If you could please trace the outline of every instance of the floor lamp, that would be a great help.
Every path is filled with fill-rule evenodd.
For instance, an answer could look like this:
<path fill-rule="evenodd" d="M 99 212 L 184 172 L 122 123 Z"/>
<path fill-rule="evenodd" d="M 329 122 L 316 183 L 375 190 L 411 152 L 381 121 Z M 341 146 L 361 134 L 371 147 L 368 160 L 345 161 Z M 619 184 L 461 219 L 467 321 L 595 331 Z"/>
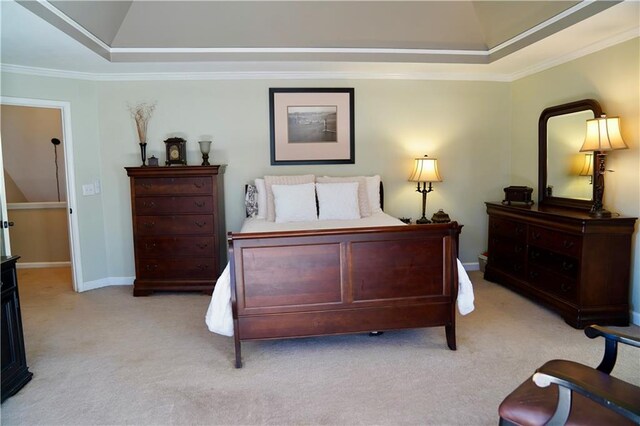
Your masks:
<path fill-rule="evenodd" d="M 429 158 L 426 154 L 424 157 L 415 159 L 414 170 L 408 180 L 411 182 L 417 182 L 417 187 L 416 192 L 422 193 L 422 217 L 415 222 L 418 224 L 425 224 L 432 222 L 426 218 L 426 204 L 427 194 L 433 190 L 432 186 L 432 182 L 441 182 L 442 180 L 439 174 L 437 164 L 437 159 L 433 158 Z"/>
<path fill-rule="evenodd" d="M 611 212 L 603 208 L 604 180 L 604 174 L 606 170 L 606 156 L 608 151 L 628 148 L 621 135 L 619 125 L 620 121 L 618 117 L 606 117 L 604 114 L 600 117 L 587 120 L 587 124 L 585 140 L 579 152 L 594 152 L 594 156 L 596 161 L 594 168 L 594 203 L 589 213 L 590 217 L 605 218 L 611 217 Z"/>

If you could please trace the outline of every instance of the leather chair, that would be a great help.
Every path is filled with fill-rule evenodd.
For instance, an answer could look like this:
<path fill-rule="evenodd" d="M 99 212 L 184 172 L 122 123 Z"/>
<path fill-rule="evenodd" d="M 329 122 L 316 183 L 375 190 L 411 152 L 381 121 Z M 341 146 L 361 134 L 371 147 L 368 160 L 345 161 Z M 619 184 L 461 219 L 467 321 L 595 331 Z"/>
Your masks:
<path fill-rule="evenodd" d="M 601 336 L 605 338 L 605 353 L 602 361 L 596 369 L 575 362 L 562 360 L 553 360 L 546 363 L 532 376 L 505 398 L 499 407 L 500 425 L 599 425 L 640 425 L 640 387 L 623 381 L 610 375 L 617 358 L 618 342 L 640 348 L 640 337 L 632 336 L 599 326 L 591 325 L 584 330 L 589 339 Z M 637 358 L 640 370 L 640 352 Z"/>

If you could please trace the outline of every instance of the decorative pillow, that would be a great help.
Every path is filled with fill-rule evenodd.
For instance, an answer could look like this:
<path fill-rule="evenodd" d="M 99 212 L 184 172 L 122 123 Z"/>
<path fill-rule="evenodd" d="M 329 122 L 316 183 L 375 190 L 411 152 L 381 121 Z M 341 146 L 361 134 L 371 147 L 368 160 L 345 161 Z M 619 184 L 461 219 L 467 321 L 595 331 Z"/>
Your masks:
<path fill-rule="evenodd" d="M 349 177 L 332 177 L 326 176 L 322 177 L 318 177 L 315 182 L 322 183 L 333 183 L 358 182 L 358 198 L 359 210 L 361 217 L 367 217 L 371 215 L 371 208 L 369 204 L 369 199 L 367 191 L 367 183 L 365 177 L 361 176 Z"/>
<path fill-rule="evenodd" d="M 358 196 L 359 186 L 359 182 L 346 182 L 342 183 L 316 183 L 316 191 L 318 199 L 319 215 L 319 220 L 337 220 L 360 219 L 360 214 Z"/>
<path fill-rule="evenodd" d="M 272 185 L 294 185 L 311 183 L 315 182 L 315 175 L 292 175 L 288 176 L 264 176 L 267 198 L 266 220 L 273 222 L 275 219 L 275 212 L 274 195 L 272 189 Z"/>
<path fill-rule="evenodd" d="M 258 212 L 258 195 L 256 186 L 249 184 L 246 191 L 245 195 L 245 199 L 246 217 L 253 217 L 257 216 Z"/>
<path fill-rule="evenodd" d="M 365 177 L 367 186 L 368 199 L 372 214 L 382 212 L 380 200 L 380 182 L 381 180 L 379 175 Z"/>
<path fill-rule="evenodd" d="M 272 185 L 271 188 L 274 196 L 275 222 L 279 223 L 317 220 L 315 190 L 315 183 L 308 183 L 297 185 Z"/>
<path fill-rule="evenodd" d="M 257 191 L 258 196 L 257 197 L 257 207 L 258 209 L 256 218 L 265 219 L 267 214 L 267 196 L 265 183 L 264 179 L 259 178 L 254 181 Z"/>

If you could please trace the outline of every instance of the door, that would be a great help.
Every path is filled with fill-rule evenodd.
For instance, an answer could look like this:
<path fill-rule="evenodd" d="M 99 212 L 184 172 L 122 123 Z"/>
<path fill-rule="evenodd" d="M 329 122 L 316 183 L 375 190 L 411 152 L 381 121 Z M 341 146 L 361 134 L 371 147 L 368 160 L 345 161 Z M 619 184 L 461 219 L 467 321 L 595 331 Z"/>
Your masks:
<path fill-rule="evenodd" d="M 58 162 L 62 163 L 61 171 L 63 175 L 58 184 L 58 198 L 61 193 L 66 193 L 66 207 L 62 211 L 62 221 L 67 223 L 68 243 L 74 291 L 83 291 L 79 244 L 78 225 L 76 215 L 74 214 L 75 204 L 72 145 L 70 111 L 70 104 L 66 102 L 18 98 L 0 97 L 2 106 L 9 106 L 28 107 L 39 112 L 38 108 L 54 109 L 58 112 L 56 116 L 61 123 L 62 140 L 65 145 L 61 158 L 56 158 L 56 180 L 57 182 Z M 6 184 L 5 173 L 6 161 L 10 161 L 5 151 L 4 158 L 0 157 L 0 191 L 2 222 L 2 241 L 3 254 L 11 254 L 11 247 L 10 234 L 8 229 L 9 219 L 7 208 Z M 46 149 L 56 148 L 50 143 L 46 143 L 51 147 Z M 25 168 L 29 168 L 30 164 L 25 164 Z M 5 146 L 7 142 L 5 137 Z"/>

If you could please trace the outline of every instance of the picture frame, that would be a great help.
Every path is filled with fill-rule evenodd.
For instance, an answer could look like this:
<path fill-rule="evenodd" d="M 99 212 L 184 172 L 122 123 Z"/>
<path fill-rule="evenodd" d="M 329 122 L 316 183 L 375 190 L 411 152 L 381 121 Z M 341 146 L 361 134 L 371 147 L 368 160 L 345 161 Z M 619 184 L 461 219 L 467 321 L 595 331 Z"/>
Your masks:
<path fill-rule="evenodd" d="M 270 121 L 270 143 L 271 165 L 349 164 L 355 164 L 354 98 L 354 88 L 269 88 Z"/>

